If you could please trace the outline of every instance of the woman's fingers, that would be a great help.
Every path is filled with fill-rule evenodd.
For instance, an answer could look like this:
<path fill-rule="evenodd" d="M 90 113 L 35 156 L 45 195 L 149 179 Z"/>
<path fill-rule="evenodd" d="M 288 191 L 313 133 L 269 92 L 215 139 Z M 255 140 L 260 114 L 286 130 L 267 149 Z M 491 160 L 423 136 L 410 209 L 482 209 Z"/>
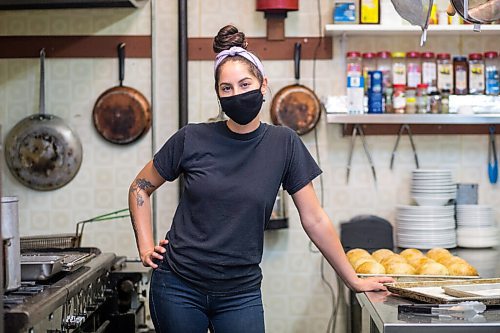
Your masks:
<path fill-rule="evenodd" d="M 161 239 L 159 243 L 160 247 L 161 245 L 165 245 L 168 244 L 169 241 L 166 239 Z"/>

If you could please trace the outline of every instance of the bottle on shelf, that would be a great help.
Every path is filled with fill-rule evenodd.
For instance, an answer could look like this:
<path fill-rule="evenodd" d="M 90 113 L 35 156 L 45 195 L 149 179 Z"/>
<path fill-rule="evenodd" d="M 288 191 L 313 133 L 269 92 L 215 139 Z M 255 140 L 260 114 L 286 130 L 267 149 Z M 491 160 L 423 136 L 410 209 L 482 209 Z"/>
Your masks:
<path fill-rule="evenodd" d="M 391 71 L 392 65 L 391 53 L 388 51 L 381 51 L 377 53 L 377 70 L 381 71 L 382 72 L 383 80 L 383 91 L 384 93 L 386 89 L 391 87 L 392 85 Z"/>
<path fill-rule="evenodd" d="M 485 78 L 486 82 L 485 87 L 485 91 L 486 95 L 498 96 L 500 93 L 499 66 L 498 53 L 494 51 L 485 52 Z"/>
<path fill-rule="evenodd" d="M 416 95 L 416 89 L 413 87 L 406 87 L 405 95 L 406 97 L 406 106 L 405 113 L 411 114 L 415 114 L 417 110 Z"/>
<path fill-rule="evenodd" d="M 354 114 L 360 114 L 364 112 L 363 100 L 364 98 L 364 79 L 362 69 L 362 62 L 361 53 L 357 52 L 347 52 L 346 57 L 346 67 L 347 100 L 347 104 L 348 112 Z"/>
<path fill-rule="evenodd" d="M 421 54 L 422 62 L 422 83 L 428 85 L 428 93 L 432 92 L 437 90 L 437 82 L 436 63 L 435 54 L 432 52 L 424 52 Z"/>
<path fill-rule="evenodd" d="M 416 99 L 417 107 L 417 113 L 423 113 L 421 114 L 429 113 L 428 92 L 428 85 L 424 83 L 420 83 L 422 84 L 418 84 L 417 89 Z"/>
<path fill-rule="evenodd" d="M 392 73 L 391 71 L 392 81 L 393 85 L 406 85 L 406 54 L 403 52 L 393 52 L 392 55 Z"/>
<path fill-rule="evenodd" d="M 392 99 L 393 105 L 393 111 L 394 113 L 398 113 L 400 114 L 405 113 L 406 108 L 405 85 L 399 84 L 393 84 L 393 95 Z"/>
<path fill-rule="evenodd" d="M 371 71 L 375 71 L 377 68 L 376 53 L 372 52 L 366 52 L 362 54 L 362 69 L 363 75 L 365 82 L 368 82 L 368 72 Z M 365 85 L 365 91 L 367 91 L 367 85 Z"/>
<path fill-rule="evenodd" d="M 477 95 L 480 94 L 484 94 L 485 90 L 485 77 L 484 62 L 483 57 L 481 53 L 470 53 L 469 56 L 469 76 L 468 74 L 469 82 L 469 94 Z"/>
<path fill-rule="evenodd" d="M 453 68 L 453 64 L 449 53 L 438 53 L 437 56 L 437 87 L 438 91 L 448 90 L 451 91 L 453 90 L 454 79 Z"/>
<path fill-rule="evenodd" d="M 466 95 L 468 92 L 468 67 L 467 58 L 463 56 L 455 56 L 453 59 L 454 84 L 454 95 Z"/>
<path fill-rule="evenodd" d="M 422 72 L 420 58 L 420 53 L 415 51 L 410 51 L 412 52 L 407 52 L 406 56 L 407 62 L 406 60 L 407 83 L 407 87 L 416 88 L 419 83 L 421 83 L 421 76 Z"/>

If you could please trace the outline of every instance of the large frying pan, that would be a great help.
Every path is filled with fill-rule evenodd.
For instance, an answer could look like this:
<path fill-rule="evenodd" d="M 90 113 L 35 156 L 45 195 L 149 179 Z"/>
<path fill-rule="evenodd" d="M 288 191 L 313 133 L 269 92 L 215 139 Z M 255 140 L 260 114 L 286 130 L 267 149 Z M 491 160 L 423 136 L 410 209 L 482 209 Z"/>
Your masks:
<path fill-rule="evenodd" d="M 7 165 L 14 177 L 27 187 L 37 190 L 55 190 L 65 185 L 75 177 L 81 165 L 83 155 L 81 141 L 74 131 L 59 117 L 45 113 L 45 91 L 44 68 L 45 52 L 43 48 L 40 53 L 40 87 L 39 114 L 34 114 L 23 119 L 12 128 L 6 136 L 5 145 L 5 156 Z"/>
<path fill-rule="evenodd" d="M 125 144 L 130 143 L 138 139 L 148 131 L 151 125 L 151 111 L 149 102 L 144 95 L 137 90 L 123 85 L 125 65 L 125 43 L 118 44 L 119 70 L 119 86 L 112 87 L 101 94 L 98 98 L 93 109 L 93 120 L 95 128 L 102 137 L 110 142 L 117 144 Z"/>
<path fill-rule="evenodd" d="M 273 98 L 270 111 L 273 124 L 278 125 L 283 125 L 291 128 L 301 135 L 308 133 L 316 126 L 320 118 L 321 112 L 321 104 L 314 91 L 299 83 L 300 77 L 300 69 L 301 47 L 301 43 L 295 43 L 294 58 L 296 84 L 286 86 L 279 90 Z"/>

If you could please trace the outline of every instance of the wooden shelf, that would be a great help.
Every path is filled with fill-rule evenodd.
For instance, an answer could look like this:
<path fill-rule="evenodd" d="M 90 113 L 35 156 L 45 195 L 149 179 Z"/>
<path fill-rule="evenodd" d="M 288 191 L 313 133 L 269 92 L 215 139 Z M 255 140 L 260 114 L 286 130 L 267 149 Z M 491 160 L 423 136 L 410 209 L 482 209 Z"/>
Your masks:
<path fill-rule="evenodd" d="M 489 127 L 493 125 L 500 127 L 500 114 L 480 114 L 472 115 L 450 114 L 362 114 L 358 115 L 342 114 L 327 114 L 327 122 L 334 124 L 343 124 L 342 129 L 343 135 L 351 135 L 354 124 L 361 124 L 366 135 L 396 135 L 402 124 L 407 124 L 411 126 L 413 134 L 420 135 L 484 135 L 489 133 Z"/>
<path fill-rule="evenodd" d="M 449 125 L 460 125 L 483 124 L 500 124 L 500 114 L 477 114 L 473 115 L 453 114 L 358 114 L 327 114 L 327 123 L 350 124 L 426 124 Z"/>
<path fill-rule="evenodd" d="M 417 35 L 421 33 L 420 27 L 409 25 L 368 25 L 328 24 L 325 28 L 325 34 L 332 36 L 341 36 L 346 35 L 350 36 L 361 35 L 365 36 L 372 35 L 401 35 L 399 34 Z M 500 35 L 500 24 L 492 25 L 481 25 L 481 32 L 477 32 L 473 31 L 473 25 L 467 25 L 430 25 L 427 32 L 428 35 L 474 35 L 485 34 L 492 35 L 496 34 Z"/>

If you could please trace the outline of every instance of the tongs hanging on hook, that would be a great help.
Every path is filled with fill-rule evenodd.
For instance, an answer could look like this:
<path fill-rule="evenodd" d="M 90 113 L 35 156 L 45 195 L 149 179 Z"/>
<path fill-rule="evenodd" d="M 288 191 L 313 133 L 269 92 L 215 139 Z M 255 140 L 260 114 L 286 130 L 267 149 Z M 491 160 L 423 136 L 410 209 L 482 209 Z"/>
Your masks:
<path fill-rule="evenodd" d="M 355 140 L 358 133 L 361 139 L 365 153 L 367 157 L 370 164 L 375 184 L 377 183 L 376 170 L 370 153 L 368 147 L 362 126 L 363 125 L 357 124 L 353 124 L 353 130 L 351 140 L 349 155 L 348 160 L 346 178 L 346 185 L 349 181 L 350 173 L 354 148 Z"/>
<path fill-rule="evenodd" d="M 419 169 L 419 165 L 418 156 L 414 142 L 412 132 L 410 126 L 407 124 L 403 124 L 400 128 L 397 138 L 396 142 L 391 155 L 390 168 L 392 171 L 396 153 L 401 137 L 406 129 L 406 133 L 407 132 L 410 142 L 414 156 L 416 167 L 418 169 Z"/>

